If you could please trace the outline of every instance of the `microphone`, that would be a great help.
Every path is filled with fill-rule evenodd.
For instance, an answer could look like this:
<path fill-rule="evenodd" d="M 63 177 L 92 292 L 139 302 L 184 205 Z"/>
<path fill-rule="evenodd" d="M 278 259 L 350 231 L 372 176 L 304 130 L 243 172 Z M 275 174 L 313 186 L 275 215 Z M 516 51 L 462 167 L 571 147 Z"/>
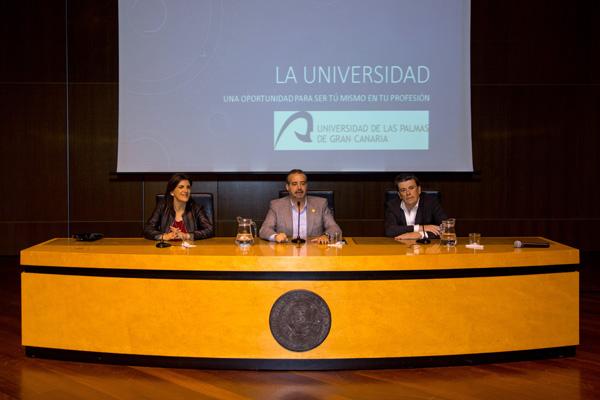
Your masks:
<path fill-rule="evenodd" d="M 550 247 L 550 243 L 545 241 L 539 242 L 526 242 L 518 240 L 517 240 L 515 241 L 514 242 L 514 247 L 517 248 L 546 248 Z"/>
<path fill-rule="evenodd" d="M 165 242 L 163 238 L 164 234 L 163 233 L 160 237 L 160 241 L 156 243 L 155 247 L 156 246 L 158 248 L 164 248 L 171 247 L 171 244 L 167 242 Z"/>
<path fill-rule="evenodd" d="M 305 240 L 300 237 L 300 215 L 301 209 L 300 211 L 301 206 L 301 202 L 299 201 L 297 201 L 298 214 L 297 233 L 297 237 L 290 241 L 293 243 L 297 244 L 301 244 L 305 243 Z"/>
<path fill-rule="evenodd" d="M 416 240 L 417 243 L 424 244 L 430 244 L 431 242 L 431 240 L 430 240 L 425 232 L 424 228 L 424 224 L 421 225 L 423 236 L 421 239 Z"/>

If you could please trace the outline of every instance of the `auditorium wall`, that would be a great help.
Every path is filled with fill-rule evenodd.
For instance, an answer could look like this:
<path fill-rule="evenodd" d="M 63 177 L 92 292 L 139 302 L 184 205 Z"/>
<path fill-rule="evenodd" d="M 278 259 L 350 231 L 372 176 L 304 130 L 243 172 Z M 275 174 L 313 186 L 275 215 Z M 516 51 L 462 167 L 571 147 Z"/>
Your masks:
<path fill-rule="evenodd" d="M 459 236 L 477 230 L 484 236 L 542 235 L 586 250 L 600 250 L 596 233 L 600 220 L 598 179 L 599 175 L 600 45 L 600 6 L 597 2 L 575 1 L 564 5 L 539 1 L 472 1 L 472 132 L 475 174 L 423 173 L 424 188 L 440 190 L 447 213 L 457 218 Z M 0 63 L 0 110 L 2 130 L 0 225 L 5 233 L 0 245 L 0 255 L 15 255 L 23 248 L 48 239 L 84 231 L 102 232 L 108 236 L 139 236 L 154 203 L 154 194 L 163 191 L 167 175 L 116 175 L 118 92 L 117 1 L 27 0 L 0 4 L 4 19 Z M 377 236 L 383 234 L 383 192 L 392 188 L 393 174 L 322 174 L 309 176 L 311 188 L 335 190 L 336 216 L 346 236 Z M 211 191 L 216 198 L 217 235 L 233 236 L 238 214 L 262 222 L 269 202 L 283 186 L 284 174 L 222 174 L 218 175 L 194 175 L 194 191 Z"/>

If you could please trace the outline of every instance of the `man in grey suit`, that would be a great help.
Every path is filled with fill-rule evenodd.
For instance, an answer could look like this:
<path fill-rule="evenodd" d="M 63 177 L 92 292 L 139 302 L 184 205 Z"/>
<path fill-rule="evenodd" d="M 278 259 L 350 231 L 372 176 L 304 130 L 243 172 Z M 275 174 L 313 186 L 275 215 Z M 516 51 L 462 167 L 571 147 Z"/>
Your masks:
<path fill-rule="evenodd" d="M 301 169 L 293 169 L 288 174 L 286 180 L 286 188 L 289 195 L 283 198 L 272 200 L 266 217 L 259 231 L 259 236 L 263 239 L 280 243 L 285 242 L 292 238 L 297 238 L 299 229 L 301 239 L 312 238 L 312 241 L 321 244 L 328 244 L 327 234 L 337 232 L 341 235 L 341 230 L 335 221 L 327 203 L 326 199 L 313 196 L 307 196 L 307 176 Z"/>

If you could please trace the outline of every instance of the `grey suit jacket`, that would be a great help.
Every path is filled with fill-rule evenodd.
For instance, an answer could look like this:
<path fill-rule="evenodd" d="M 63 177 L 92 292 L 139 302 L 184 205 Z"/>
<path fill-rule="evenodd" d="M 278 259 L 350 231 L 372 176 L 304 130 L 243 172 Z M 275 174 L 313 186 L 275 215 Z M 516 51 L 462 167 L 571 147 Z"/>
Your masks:
<path fill-rule="evenodd" d="M 266 217 L 259 231 L 259 236 L 263 239 L 268 240 L 274 234 L 284 232 L 290 239 L 293 238 L 292 204 L 289 195 L 283 198 L 272 200 Z M 326 233 L 342 232 L 340 228 L 335 221 L 331 212 L 327 204 L 327 200 L 323 198 L 314 196 L 307 196 L 307 235 L 310 237 L 316 237 Z"/>

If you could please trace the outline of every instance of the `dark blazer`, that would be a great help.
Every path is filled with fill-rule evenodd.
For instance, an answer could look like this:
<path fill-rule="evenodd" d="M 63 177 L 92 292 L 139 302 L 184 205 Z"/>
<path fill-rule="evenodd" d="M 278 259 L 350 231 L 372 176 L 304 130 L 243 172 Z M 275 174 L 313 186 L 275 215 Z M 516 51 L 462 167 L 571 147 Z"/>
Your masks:
<path fill-rule="evenodd" d="M 272 235 L 283 231 L 291 239 L 293 235 L 293 226 L 290 196 L 287 196 L 279 199 L 272 200 L 267 214 L 259 232 L 259 236 L 263 239 L 268 240 Z M 310 237 L 316 237 L 326 233 L 330 233 L 337 232 L 341 234 L 341 230 L 335 221 L 326 199 L 314 196 L 307 196 L 307 235 Z"/>
<path fill-rule="evenodd" d="M 160 240 L 162 234 L 170 232 L 169 227 L 174 223 L 175 215 L 173 209 L 169 210 L 167 202 L 163 198 L 156 206 L 151 216 L 144 226 L 144 237 L 153 240 Z M 188 233 L 193 232 L 195 240 L 207 238 L 214 236 L 214 232 L 213 227 L 206 215 L 202 206 L 192 202 L 190 209 L 185 211 L 183 215 L 184 224 Z"/>
<path fill-rule="evenodd" d="M 400 208 L 401 200 L 399 196 L 385 203 L 385 236 L 394 237 L 401 234 L 414 231 L 414 225 L 407 226 L 404 211 Z M 442 208 L 436 196 L 423 193 L 421 193 L 415 221 L 416 225 L 440 225 L 443 219 L 447 219 L 447 215 Z M 429 232 L 427 236 L 436 238 L 437 236 Z"/>

